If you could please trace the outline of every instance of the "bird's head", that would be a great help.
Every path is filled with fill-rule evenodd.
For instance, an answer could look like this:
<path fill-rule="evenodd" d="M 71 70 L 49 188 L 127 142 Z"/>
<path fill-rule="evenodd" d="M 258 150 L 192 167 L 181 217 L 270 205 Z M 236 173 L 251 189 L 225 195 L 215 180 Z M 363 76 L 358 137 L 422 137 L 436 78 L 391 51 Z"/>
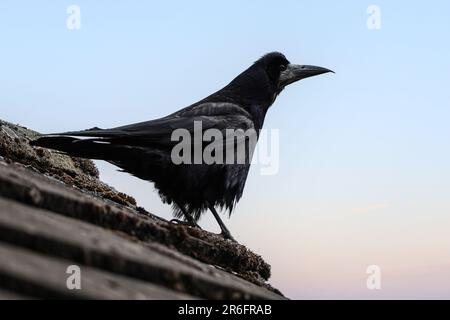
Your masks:
<path fill-rule="evenodd" d="M 255 64 L 263 68 L 267 74 L 270 81 L 279 93 L 288 85 L 303 79 L 325 73 L 332 72 L 331 70 L 321 67 L 306 65 L 291 64 L 284 55 L 278 52 L 273 52 L 265 55 L 255 62 Z"/>
<path fill-rule="evenodd" d="M 286 86 L 302 79 L 333 71 L 325 68 L 315 66 L 291 64 L 284 55 L 278 52 L 272 52 L 263 56 L 229 83 L 229 84 L 217 92 L 200 101 L 199 104 L 206 101 L 215 102 L 225 102 L 236 103 L 244 107 L 253 114 L 258 114 L 257 117 L 261 119 L 261 124 L 266 111 L 274 102 L 278 95 Z"/>

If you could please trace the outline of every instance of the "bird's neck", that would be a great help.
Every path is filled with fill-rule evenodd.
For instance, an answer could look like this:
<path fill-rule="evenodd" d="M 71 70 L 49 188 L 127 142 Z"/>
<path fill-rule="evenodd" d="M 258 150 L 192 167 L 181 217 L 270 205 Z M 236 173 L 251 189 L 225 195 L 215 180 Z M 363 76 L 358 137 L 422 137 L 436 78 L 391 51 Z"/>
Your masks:
<path fill-rule="evenodd" d="M 226 86 L 206 99 L 207 101 L 227 102 L 239 105 L 251 114 L 256 128 L 261 129 L 262 128 L 265 116 L 269 108 L 273 103 L 277 95 L 276 89 L 271 84 L 264 71 L 250 68 L 237 77 Z"/>

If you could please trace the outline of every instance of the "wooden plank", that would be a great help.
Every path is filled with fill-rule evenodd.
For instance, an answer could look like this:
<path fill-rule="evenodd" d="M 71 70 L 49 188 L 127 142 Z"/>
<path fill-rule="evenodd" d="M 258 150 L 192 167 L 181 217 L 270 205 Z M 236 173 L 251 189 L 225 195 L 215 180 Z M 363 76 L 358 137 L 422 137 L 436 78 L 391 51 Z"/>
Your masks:
<path fill-rule="evenodd" d="M 58 259 L 40 254 L 18 247 L 0 243 L 0 284 L 22 293 L 44 298 L 108 299 L 190 299 L 190 296 L 176 292 L 148 283 L 110 273 L 86 266 L 80 264 L 80 289 L 68 289 L 66 282 L 69 276 L 66 272 L 69 265 L 74 265 L 73 261 Z"/>
<path fill-rule="evenodd" d="M 5 241 L 64 258 L 77 262 L 144 280 L 199 297 L 213 299 L 282 299 L 283 297 L 225 272 L 204 264 L 188 264 L 142 243 L 130 241 L 109 231 L 96 226 L 47 211 L 24 205 L 4 198 L 0 198 L 0 240 Z"/>
<path fill-rule="evenodd" d="M 14 292 L 4 289 L 0 288 L 0 300 L 32 300 L 33 298 L 23 295 L 19 293 Z"/>

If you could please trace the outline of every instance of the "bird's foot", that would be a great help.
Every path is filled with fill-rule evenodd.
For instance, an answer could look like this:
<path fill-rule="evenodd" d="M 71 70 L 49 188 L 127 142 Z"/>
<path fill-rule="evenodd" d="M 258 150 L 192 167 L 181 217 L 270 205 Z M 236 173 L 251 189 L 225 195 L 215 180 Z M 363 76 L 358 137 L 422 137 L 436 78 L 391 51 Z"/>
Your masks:
<path fill-rule="evenodd" d="M 202 229 L 198 224 L 194 222 L 190 222 L 184 221 L 177 219 L 173 219 L 169 222 L 172 223 L 187 226 L 195 228 L 202 230 Z"/>
<path fill-rule="evenodd" d="M 230 240 L 235 243 L 238 243 L 234 238 L 229 232 L 226 232 L 222 231 L 219 235 L 223 237 L 226 240 Z"/>

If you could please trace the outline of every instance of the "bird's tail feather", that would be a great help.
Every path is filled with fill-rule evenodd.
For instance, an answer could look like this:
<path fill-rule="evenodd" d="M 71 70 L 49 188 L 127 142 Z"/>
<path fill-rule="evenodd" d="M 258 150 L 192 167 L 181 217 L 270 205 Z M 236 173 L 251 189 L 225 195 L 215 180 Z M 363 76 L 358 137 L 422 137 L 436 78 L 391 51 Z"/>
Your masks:
<path fill-rule="evenodd" d="M 107 143 L 103 143 L 93 139 L 81 139 L 65 136 L 45 136 L 30 142 L 31 145 L 47 148 L 60 151 L 76 157 L 95 159 L 103 160 L 104 159 L 114 159 L 114 155 L 120 150 L 116 150 L 122 146 L 118 146 Z"/>

